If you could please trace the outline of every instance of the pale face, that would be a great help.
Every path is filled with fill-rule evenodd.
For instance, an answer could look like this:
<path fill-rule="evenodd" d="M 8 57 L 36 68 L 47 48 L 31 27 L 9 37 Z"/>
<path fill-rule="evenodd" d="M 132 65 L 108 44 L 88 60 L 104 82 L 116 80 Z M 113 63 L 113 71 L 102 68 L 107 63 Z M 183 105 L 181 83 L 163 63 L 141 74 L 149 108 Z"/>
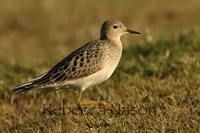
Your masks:
<path fill-rule="evenodd" d="M 106 39 L 113 40 L 120 39 L 121 36 L 128 33 L 139 34 L 141 33 L 137 32 L 136 32 L 132 30 L 127 29 L 120 21 L 114 20 L 108 20 L 104 22 L 101 29 L 101 39 Z"/>

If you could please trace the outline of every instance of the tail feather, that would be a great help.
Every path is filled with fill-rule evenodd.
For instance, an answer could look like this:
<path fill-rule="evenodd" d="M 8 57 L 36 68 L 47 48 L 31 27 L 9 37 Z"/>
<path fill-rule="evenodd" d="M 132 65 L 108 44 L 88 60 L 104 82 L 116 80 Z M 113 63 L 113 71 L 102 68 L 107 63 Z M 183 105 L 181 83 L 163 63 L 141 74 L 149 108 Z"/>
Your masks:
<path fill-rule="evenodd" d="M 24 93 L 28 91 L 32 90 L 36 88 L 35 86 L 27 87 L 29 86 L 23 86 L 19 87 L 13 90 L 13 92 L 14 92 L 18 94 L 20 93 Z"/>
<path fill-rule="evenodd" d="M 48 82 L 50 80 L 46 80 L 49 78 L 49 75 L 45 75 L 48 73 L 44 73 L 44 74 L 36 78 L 26 82 L 18 85 L 14 88 L 17 88 L 12 91 L 16 93 L 17 93 L 17 94 L 26 92 L 31 90 L 38 89 L 43 85 L 44 85 L 44 83 Z M 43 84 L 41 84 L 42 82 Z"/>

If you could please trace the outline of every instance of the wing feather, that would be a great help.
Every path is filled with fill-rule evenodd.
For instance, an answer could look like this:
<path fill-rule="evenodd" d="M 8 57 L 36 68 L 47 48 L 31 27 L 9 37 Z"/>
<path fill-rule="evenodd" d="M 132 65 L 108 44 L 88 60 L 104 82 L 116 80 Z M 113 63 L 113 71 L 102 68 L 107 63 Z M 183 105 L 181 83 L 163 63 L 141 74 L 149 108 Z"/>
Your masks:
<path fill-rule="evenodd" d="M 80 48 L 75 51 L 65 58 L 51 69 L 46 73 L 41 76 L 30 81 L 24 83 L 20 85 L 16 86 L 15 92 L 19 93 L 24 92 L 42 87 L 46 86 L 44 85 L 56 84 L 61 82 L 65 82 L 71 80 L 75 80 L 79 78 L 83 78 L 92 74 L 100 70 L 101 68 L 100 63 L 99 63 L 101 59 L 101 49 L 99 48 L 100 42 L 99 44 L 97 40 L 96 41 L 92 41 Z"/>

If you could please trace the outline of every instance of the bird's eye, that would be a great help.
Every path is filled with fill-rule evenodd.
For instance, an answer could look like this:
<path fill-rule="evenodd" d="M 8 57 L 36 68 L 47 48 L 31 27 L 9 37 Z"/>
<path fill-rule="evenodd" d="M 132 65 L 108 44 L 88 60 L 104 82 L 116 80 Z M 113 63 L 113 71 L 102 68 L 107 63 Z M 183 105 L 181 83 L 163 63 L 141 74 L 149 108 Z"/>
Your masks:
<path fill-rule="evenodd" d="M 119 27 L 115 25 L 114 24 L 113 28 L 116 29 Z"/>

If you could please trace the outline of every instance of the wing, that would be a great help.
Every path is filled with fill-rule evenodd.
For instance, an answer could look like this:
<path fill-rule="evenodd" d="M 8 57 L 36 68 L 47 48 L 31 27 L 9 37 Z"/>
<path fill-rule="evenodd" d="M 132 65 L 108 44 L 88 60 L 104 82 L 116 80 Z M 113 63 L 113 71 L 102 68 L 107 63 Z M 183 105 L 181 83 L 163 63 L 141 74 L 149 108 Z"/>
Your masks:
<path fill-rule="evenodd" d="M 88 43 L 82 47 L 78 49 L 65 58 L 50 70 L 39 77 L 24 83 L 17 86 L 15 90 L 13 90 L 14 92 L 19 93 L 24 92 L 43 87 L 48 86 L 50 86 L 54 84 L 67 81 L 85 77 L 90 75 L 100 70 L 101 68 L 100 62 L 101 56 L 101 47 L 99 47 L 100 43 L 99 44 L 97 40 L 96 41 L 92 41 Z"/>

